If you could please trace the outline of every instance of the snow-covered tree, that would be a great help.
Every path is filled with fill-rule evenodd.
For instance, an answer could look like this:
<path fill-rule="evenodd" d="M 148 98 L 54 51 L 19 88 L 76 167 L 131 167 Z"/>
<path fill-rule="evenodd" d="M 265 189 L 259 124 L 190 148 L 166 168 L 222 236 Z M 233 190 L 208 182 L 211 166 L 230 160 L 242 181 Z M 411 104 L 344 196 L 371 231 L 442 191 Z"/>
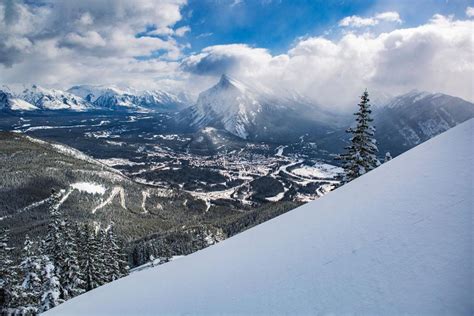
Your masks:
<path fill-rule="evenodd" d="M 48 227 L 48 231 L 43 246 L 43 252 L 50 262 L 54 271 L 55 276 L 58 278 L 58 286 L 60 294 L 60 298 L 64 300 L 68 296 L 63 286 L 62 269 L 67 259 L 66 256 L 66 249 L 64 231 L 65 222 L 64 223 L 59 210 L 60 202 L 63 194 L 60 192 L 53 191 L 50 199 L 49 206 L 50 221 Z"/>
<path fill-rule="evenodd" d="M 17 275 L 16 268 L 12 259 L 12 252 L 13 248 L 9 246 L 9 231 L 4 228 L 0 230 L 0 313 L 7 313 L 7 310 L 13 306 L 12 303 L 18 300 L 18 296 L 17 287 L 15 286 L 17 279 Z"/>
<path fill-rule="evenodd" d="M 370 171 L 380 165 L 380 163 L 377 158 L 378 149 L 376 145 L 376 141 L 374 137 L 375 133 L 375 128 L 369 124 L 374 120 L 371 117 L 370 102 L 369 95 L 367 90 L 361 95 L 361 100 L 358 105 L 359 109 L 354 115 L 356 116 L 356 126 L 347 130 L 348 133 L 352 134 L 350 141 L 350 145 L 346 147 L 346 152 L 338 157 L 338 159 L 343 161 L 342 165 L 345 170 L 344 182 L 348 182 Z"/>
<path fill-rule="evenodd" d="M 392 156 L 391 156 L 390 152 L 386 152 L 384 159 L 384 163 L 389 161 L 392 160 Z"/>
<path fill-rule="evenodd" d="M 62 303 L 64 299 L 61 299 L 61 287 L 56 267 L 55 267 L 53 262 L 48 255 L 44 254 L 41 256 L 42 266 L 42 272 L 41 277 L 43 281 L 42 292 L 38 311 L 41 313 L 46 311 Z"/>
<path fill-rule="evenodd" d="M 85 290 L 88 291 L 93 289 L 103 284 L 103 278 L 101 274 L 101 270 L 103 270 L 103 266 L 101 256 L 101 252 L 102 248 L 95 233 L 90 225 L 86 224 L 84 227 L 83 231 L 79 233 L 81 237 L 80 238 L 79 248 L 80 250 L 79 261 L 85 283 Z"/>
<path fill-rule="evenodd" d="M 79 265 L 78 252 L 78 248 L 75 234 L 72 227 L 62 215 L 59 209 L 60 203 L 62 196 L 62 192 L 53 192 L 50 203 L 50 222 L 48 232 L 46 239 L 46 253 L 52 261 L 55 268 L 55 272 L 59 279 L 60 299 L 67 300 L 84 292 L 84 282 L 81 270 Z"/>
<path fill-rule="evenodd" d="M 105 264 L 107 272 L 107 281 L 113 281 L 122 277 L 128 275 L 128 263 L 122 249 L 121 245 L 116 236 L 113 229 L 113 226 L 111 226 L 106 233 L 105 241 L 106 251 Z"/>
<path fill-rule="evenodd" d="M 63 253 L 64 261 L 61 265 L 61 275 L 60 280 L 62 284 L 63 291 L 62 298 L 66 300 L 85 292 L 85 283 L 83 279 L 84 277 L 80 267 L 78 255 L 78 242 L 76 238 L 75 230 L 67 221 L 63 221 L 63 245 L 64 243 Z"/>
<path fill-rule="evenodd" d="M 160 264 L 166 263 L 170 261 L 172 257 L 171 251 L 170 247 L 166 241 L 162 241 L 160 245 L 160 254 L 159 258 L 160 260 Z"/>
<path fill-rule="evenodd" d="M 45 239 L 44 248 L 45 253 L 49 255 L 50 259 L 54 260 L 54 262 L 62 262 L 64 258 L 62 257 L 63 251 L 63 233 L 62 229 L 63 225 L 60 212 L 59 211 L 59 206 L 62 194 L 58 192 L 53 191 L 49 203 L 49 214 L 50 218 L 47 235 Z"/>
<path fill-rule="evenodd" d="M 16 310 L 16 314 L 23 315 L 35 315 L 38 311 L 38 305 L 39 305 L 42 293 L 41 266 L 41 260 L 38 251 L 37 244 L 29 239 L 28 235 L 26 235 L 24 245 L 22 256 L 23 259 L 20 264 L 21 280 L 20 278 L 21 283 L 17 285 L 19 289 L 18 291 L 19 295 Z"/>
<path fill-rule="evenodd" d="M 97 270 L 100 277 L 99 280 L 99 286 L 109 282 L 109 274 L 110 272 L 106 263 L 106 259 L 108 254 L 107 242 L 106 237 L 106 231 L 100 228 L 96 230 L 92 240 L 92 247 L 95 252 L 96 271 Z"/>

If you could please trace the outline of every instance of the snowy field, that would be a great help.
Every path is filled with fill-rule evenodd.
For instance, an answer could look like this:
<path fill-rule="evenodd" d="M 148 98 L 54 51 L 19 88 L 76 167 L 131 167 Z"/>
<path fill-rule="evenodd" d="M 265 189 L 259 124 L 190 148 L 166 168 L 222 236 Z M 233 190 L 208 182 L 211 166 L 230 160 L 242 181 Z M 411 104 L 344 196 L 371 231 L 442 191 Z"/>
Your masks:
<path fill-rule="evenodd" d="M 435 315 L 472 314 L 474 308 L 472 241 L 473 196 L 474 120 L 470 121 L 426 142 L 326 196 L 215 245 L 176 261 L 136 273 L 75 298 L 49 311 L 46 315 L 142 315 L 199 314 L 203 315 L 224 314 L 356 314 L 389 315 L 412 314 Z"/>

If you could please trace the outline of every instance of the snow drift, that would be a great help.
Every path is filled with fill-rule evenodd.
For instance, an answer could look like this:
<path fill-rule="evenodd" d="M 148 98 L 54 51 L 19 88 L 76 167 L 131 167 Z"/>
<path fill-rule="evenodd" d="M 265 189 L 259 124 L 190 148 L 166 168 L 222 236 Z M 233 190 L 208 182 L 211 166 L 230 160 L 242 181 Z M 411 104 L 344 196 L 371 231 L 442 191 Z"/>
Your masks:
<path fill-rule="evenodd" d="M 171 263 L 142 271 L 82 295 L 50 311 L 47 315 L 77 315 L 236 314 L 325 314 L 330 313 L 387 314 L 470 314 L 474 309 L 473 269 L 472 220 L 473 200 L 474 120 L 470 120 L 424 143 L 328 195 L 211 247 Z"/>

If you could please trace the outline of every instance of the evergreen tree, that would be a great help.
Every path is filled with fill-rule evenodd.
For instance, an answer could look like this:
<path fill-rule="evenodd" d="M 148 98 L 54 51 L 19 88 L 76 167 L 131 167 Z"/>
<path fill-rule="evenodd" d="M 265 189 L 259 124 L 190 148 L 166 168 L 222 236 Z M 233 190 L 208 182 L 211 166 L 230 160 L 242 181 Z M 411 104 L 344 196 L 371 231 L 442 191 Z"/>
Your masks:
<path fill-rule="evenodd" d="M 93 241 L 92 248 L 94 249 L 95 253 L 96 270 L 97 270 L 99 277 L 99 286 L 105 284 L 109 282 L 109 274 L 110 272 L 106 262 L 106 257 L 108 253 L 107 245 L 106 230 L 98 228 L 93 236 L 92 243 Z"/>
<path fill-rule="evenodd" d="M 16 314 L 25 315 L 36 315 L 42 292 L 41 267 L 41 262 L 37 247 L 37 245 L 29 239 L 28 235 L 26 234 L 23 251 L 23 259 L 20 264 L 20 268 L 22 279 L 21 284 L 18 285 L 19 291 L 18 307 L 16 309 Z"/>
<path fill-rule="evenodd" d="M 62 193 L 53 191 L 50 199 L 49 206 L 50 221 L 49 223 L 47 235 L 44 244 L 44 254 L 53 267 L 50 271 L 43 271 L 43 273 L 53 273 L 58 279 L 58 285 L 61 299 L 69 298 L 63 285 L 64 281 L 62 277 L 63 268 L 67 259 L 66 256 L 66 249 L 64 231 L 65 224 L 62 219 L 59 209 L 60 201 L 62 197 Z"/>
<path fill-rule="evenodd" d="M 77 240 L 73 230 L 67 220 L 62 217 L 59 207 L 62 196 L 61 192 L 53 192 L 50 203 L 50 222 L 48 232 L 46 239 L 46 252 L 54 265 L 56 274 L 59 279 L 60 299 L 67 300 L 84 292 L 84 282 L 82 273 L 79 265 Z"/>
<path fill-rule="evenodd" d="M 16 286 L 17 276 L 16 268 L 12 259 L 12 254 L 13 248 L 9 247 L 9 231 L 4 228 L 0 230 L 0 312 L 7 313 L 8 309 L 14 307 L 16 302 L 18 299 L 18 287 Z"/>
<path fill-rule="evenodd" d="M 107 279 L 108 282 L 113 281 L 122 277 L 128 275 L 128 263 L 124 254 L 123 253 L 121 245 L 118 240 L 114 232 L 112 225 L 108 230 L 106 234 L 106 241 L 105 243 L 106 247 L 106 251 L 105 264 L 108 276 Z"/>
<path fill-rule="evenodd" d="M 392 156 L 391 156 L 390 152 L 386 152 L 384 160 L 384 163 L 389 161 L 392 160 Z"/>
<path fill-rule="evenodd" d="M 67 221 L 63 221 L 64 224 L 63 229 L 63 245 L 64 243 L 63 253 L 64 261 L 62 265 L 61 277 L 61 281 L 63 289 L 63 296 L 62 298 L 66 300 L 85 292 L 84 285 L 83 274 L 80 268 L 78 254 L 78 241 L 76 238 L 75 230 L 69 225 Z"/>
<path fill-rule="evenodd" d="M 81 269 L 82 270 L 85 289 L 87 291 L 91 290 L 97 287 L 102 284 L 102 277 L 100 274 L 101 267 L 100 256 L 100 252 L 101 248 L 95 233 L 89 224 L 86 224 L 84 227 L 83 233 L 80 233 L 81 237 L 81 241 L 79 245 L 80 252 L 79 261 Z"/>
<path fill-rule="evenodd" d="M 160 258 L 160 264 L 163 264 L 169 262 L 171 259 L 172 258 L 171 249 L 169 245 L 166 241 L 167 240 L 163 240 L 161 243 L 160 248 L 160 255 L 159 260 Z"/>
<path fill-rule="evenodd" d="M 155 263 L 155 257 L 152 255 L 150 255 L 149 260 L 151 267 L 154 267 Z"/>
<path fill-rule="evenodd" d="M 375 128 L 369 124 L 374 120 L 371 117 L 370 102 L 369 95 L 367 90 L 362 94 L 360 103 L 358 104 L 359 108 L 358 112 L 354 113 L 356 117 L 356 127 L 347 130 L 352 136 L 350 140 L 351 144 L 346 148 L 347 152 L 339 156 L 338 159 L 343 161 L 343 167 L 345 171 L 344 182 L 348 182 L 370 171 L 380 165 L 380 163 L 376 157 L 378 150 L 374 136 L 375 134 Z"/>
<path fill-rule="evenodd" d="M 38 311 L 41 313 L 46 311 L 62 303 L 64 300 L 61 299 L 61 287 L 56 267 L 55 267 L 53 262 L 47 254 L 41 254 L 42 268 L 42 272 L 41 276 L 43 281 L 42 292 Z"/>

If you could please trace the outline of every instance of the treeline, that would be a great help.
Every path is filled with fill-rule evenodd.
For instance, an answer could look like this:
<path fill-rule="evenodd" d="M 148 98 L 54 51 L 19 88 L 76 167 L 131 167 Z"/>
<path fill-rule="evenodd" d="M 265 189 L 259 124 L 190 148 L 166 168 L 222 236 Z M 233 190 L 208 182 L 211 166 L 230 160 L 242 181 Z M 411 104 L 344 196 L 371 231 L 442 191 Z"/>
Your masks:
<path fill-rule="evenodd" d="M 96 230 L 88 224 L 69 223 L 62 215 L 59 210 L 61 194 L 53 192 L 49 207 L 50 221 L 46 237 L 35 241 L 26 236 L 21 256 L 19 262 L 14 262 L 12 255 L 13 248 L 9 247 L 9 239 L 8 230 L 4 229 L 0 233 L 0 315 L 35 315 L 46 311 L 80 294 L 127 275 L 129 269 L 127 259 L 122 250 L 122 246 L 114 233 L 113 228 Z"/>

